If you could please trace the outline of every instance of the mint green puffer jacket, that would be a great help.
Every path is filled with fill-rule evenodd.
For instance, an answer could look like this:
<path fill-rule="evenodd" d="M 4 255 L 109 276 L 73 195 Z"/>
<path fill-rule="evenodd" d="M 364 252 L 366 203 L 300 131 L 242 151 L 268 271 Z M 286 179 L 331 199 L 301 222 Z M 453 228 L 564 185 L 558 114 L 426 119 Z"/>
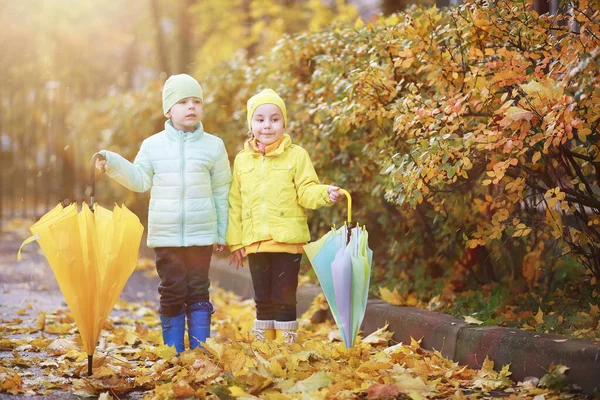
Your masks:
<path fill-rule="evenodd" d="M 147 243 L 149 247 L 183 247 L 199 245 L 225 244 L 229 207 L 228 196 L 231 179 L 231 171 L 226 149 L 221 139 L 204 131 L 201 122 L 194 132 L 186 133 L 176 130 L 168 120 L 164 130 L 144 140 L 133 164 L 116 153 L 105 150 L 100 151 L 107 159 L 106 174 L 128 189 L 138 192 L 144 192 L 151 189 L 148 223 L 148 236 Z"/>

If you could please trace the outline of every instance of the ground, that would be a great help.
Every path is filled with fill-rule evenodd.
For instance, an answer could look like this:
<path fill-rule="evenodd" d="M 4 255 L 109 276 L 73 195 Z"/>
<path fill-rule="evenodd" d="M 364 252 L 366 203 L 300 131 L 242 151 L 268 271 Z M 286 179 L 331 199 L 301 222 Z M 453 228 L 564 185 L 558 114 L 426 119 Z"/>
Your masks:
<path fill-rule="evenodd" d="M 0 400 L 26 395 L 36 399 L 73 399 L 98 395 L 102 398 L 139 399 L 187 398 L 196 396 L 209 399 L 301 399 L 345 398 L 349 399 L 454 398 L 564 399 L 581 397 L 536 387 L 533 381 L 512 383 L 508 366 L 495 372 L 492 361 L 484 361 L 480 370 L 469 369 L 442 357 L 440 353 L 423 350 L 416 341 L 404 344 L 393 342 L 385 327 L 367 337 L 359 337 L 352 348 L 344 348 L 335 325 L 328 321 L 313 324 L 309 316 L 327 305 L 321 296 L 300 319 L 300 343 L 290 344 L 253 342 L 250 332 L 255 311 L 253 303 L 216 287 L 211 288 L 211 296 L 216 312 L 213 317 L 212 338 L 207 341 L 206 350 L 190 350 L 175 358 L 175 349 L 162 345 L 156 309 L 158 280 L 150 263 L 141 262 L 127 283 L 120 299 L 105 325 L 94 355 L 93 376 L 87 376 L 87 355 L 82 352 L 77 328 L 60 292 L 51 270 L 35 243 L 25 247 L 24 261 L 16 262 L 16 254 L 26 231 L 18 229 L 1 235 L 0 262 Z M 554 378 L 564 377 L 564 371 L 556 370 Z"/>

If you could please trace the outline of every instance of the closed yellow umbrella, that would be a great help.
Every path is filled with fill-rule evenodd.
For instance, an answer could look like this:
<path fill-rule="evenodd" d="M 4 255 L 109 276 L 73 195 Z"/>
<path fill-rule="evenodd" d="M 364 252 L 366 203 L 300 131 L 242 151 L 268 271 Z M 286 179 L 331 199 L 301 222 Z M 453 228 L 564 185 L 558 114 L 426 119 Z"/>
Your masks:
<path fill-rule="evenodd" d="M 21 246 L 37 240 L 51 267 L 61 291 L 78 327 L 84 350 L 88 355 L 88 374 L 92 375 L 92 361 L 94 352 L 100 333 L 107 318 L 137 264 L 138 252 L 143 229 L 138 217 L 124 206 L 120 207 L 115 205 L 113 212 L 94 203 L 94 213 L 84 202 L 79 212 L 77 203 L 64 207 L 60 203 L 29 228 L 33 236 L 25 240 Z M 17 258 L 21 261 L 21 248 Z"/>

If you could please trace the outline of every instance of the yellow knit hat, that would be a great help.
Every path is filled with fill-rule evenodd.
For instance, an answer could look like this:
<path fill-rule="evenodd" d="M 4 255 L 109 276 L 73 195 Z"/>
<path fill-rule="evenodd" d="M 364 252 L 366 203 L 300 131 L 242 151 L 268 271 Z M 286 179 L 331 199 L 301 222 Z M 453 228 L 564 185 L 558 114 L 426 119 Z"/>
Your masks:
<path fill-rule="evenodd" d="M 272 89 L 265 89 L 260 92 L 249 99 L 247 103 L 247 120 L 249 129 L 251 129 L 251 122 L 254 112 L 258 106 L 265 104 L 273 104 L 279 107 L 281 110 L 284 122 L 284 126 L 287 126 L 287 120 L 286 107 L 284 102 L 280 96 Z"/>

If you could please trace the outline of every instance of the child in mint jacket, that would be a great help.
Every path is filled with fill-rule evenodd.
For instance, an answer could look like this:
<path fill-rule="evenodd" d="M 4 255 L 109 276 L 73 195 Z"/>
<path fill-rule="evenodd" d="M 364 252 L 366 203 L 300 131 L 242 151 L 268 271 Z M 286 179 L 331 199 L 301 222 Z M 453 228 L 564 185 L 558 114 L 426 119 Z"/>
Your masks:
<path fill-rule="evenodd" d="M 210 324 L 213 307 L 209 300 L 209 282 L 208 273 L 214 244 L 218 253 L 224 249 L 229 207 L 228 196 L 231 179 L 231 171 L 226 149 L 221 139 L 204 131 L 201 121 L 203 109 L 203 92 L 199 83 L 191 75 L 172 75 L 163 85 L 163 113 L 168 119 L 164 130 L 145 139 L 133 163 L 113 152 L 105 150 L 99 152 L 105 159 L 97 162 L 96 167 L 125 187 L 136 192 L 151 190 L 148 221 L 148 247 L 154 248 L 156 256 L 156 266 L 160 281 L 158 290 L 160 295 L 159 311 L 164 342 L 168 345 L 174 345 L 178 353 L 184 351 L 184 338 L 186 315 L 190 348 L 195 348 L 210 336 Z"/>

